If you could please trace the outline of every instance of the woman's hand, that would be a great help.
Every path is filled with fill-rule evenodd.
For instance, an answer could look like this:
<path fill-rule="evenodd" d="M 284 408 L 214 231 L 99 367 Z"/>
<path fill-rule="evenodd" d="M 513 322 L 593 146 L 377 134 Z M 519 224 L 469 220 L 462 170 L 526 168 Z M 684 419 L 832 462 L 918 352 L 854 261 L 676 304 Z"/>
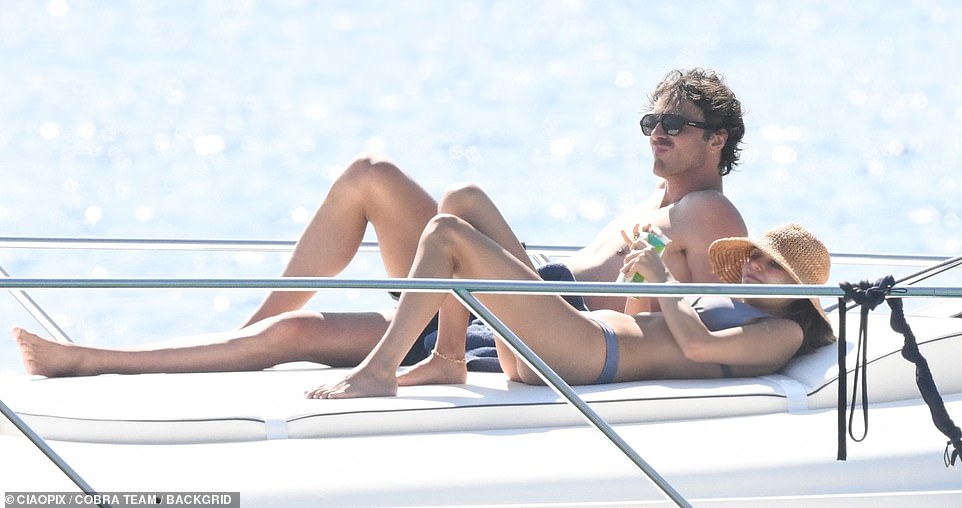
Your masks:
<path fill-rule="evenodd" d="M 660 235 L 658 228 L 649 224 L 643 228 L 637 224 L 633 228 L 631 236 L 623 230 L 622 235 L 630 250 L 626 256 L 621 272 L 626 279 L 630 280 L 635 271 L 645 277 L 645 282 L 660 283 L 666 282 L 672 278 L 664 264 L 659 251 L 646 240 L 648 232 Z"/>

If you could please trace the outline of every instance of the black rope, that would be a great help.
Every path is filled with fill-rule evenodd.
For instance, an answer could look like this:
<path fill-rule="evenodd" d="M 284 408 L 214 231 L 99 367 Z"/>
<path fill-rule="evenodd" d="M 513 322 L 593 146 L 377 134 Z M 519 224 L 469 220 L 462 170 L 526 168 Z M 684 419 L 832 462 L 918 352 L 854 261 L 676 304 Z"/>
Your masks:
<path fill-rule="evenodd" d="M 903 334 L 905 339 L 901 353 L 904 358 L 916 365 L 916 382 L 923 399 L 929 407 L 934 424 L 943 434 L 949 438 L 944 455 L 946 467 L 954 465 L 962 450 L 962 430 L 954 424 L 945 407 L 944 402 L 938 391 L 937 387 L 927 361 L 920 352 L 915 336 L 905 319 L 901 299 L 897 298 L 887 299 L 892 312 L 889 325 L 897 332 Z"/>
<path fill-rule="evenodd" d="M 944 456 L 946 466 L 954 466 L 962 451 L 962 430 L 956 426 L 948 414 L 927 362 L 920 352 L 916 339 L 905 318 L 901 298 L 886 298 L 890 293 L 901 292 L 894 288 L 895 280 L 891 275 L 879 279 L 873 286 L 865 281 L 860 282 L 857 286 L 847 282 L 839 284 L 845 293 L 845 299 L 851 299 L 861 307 L 860 332 L 856 366 L 851 409 L 849 418 L 848 433 L 856 442 L 864 439 L 868 432 L 867 355 L 867 346 L 863 348 L 863 343 L 867 343 L 867 313 L 886 300 L 891 310 L 890 325 L 894 331 L 905 336 L 901 355 L 916 366 L 916 382 L 922 397 L 930 410 L 934 424 L 948 439 Z M 860 439 L 853 436 L 852 425 L 855 409 L 855 400 L 858 390 L 859 369 L 863 380 L 861 384 L 864 432 Z M 844 352 L 839 351 L 840 385 L 840 398 L 839 411 L 843 414 L 845 405 L 842 398 L 845 388 L 842 374 L 845 370 Z M 843 416 L 839 416 L 839 460 L 845 460 Z M 844 323 L 845 307 L 841 302 L 839 348 L 844 347 Z"/>

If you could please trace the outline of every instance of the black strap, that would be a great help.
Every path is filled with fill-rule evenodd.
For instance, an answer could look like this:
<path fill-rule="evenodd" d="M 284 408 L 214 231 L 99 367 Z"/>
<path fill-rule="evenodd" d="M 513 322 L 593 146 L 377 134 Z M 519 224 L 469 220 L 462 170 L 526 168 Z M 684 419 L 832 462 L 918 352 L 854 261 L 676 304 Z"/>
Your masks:
<path fill-rule="evenodd" d="M 843 461 L 847 459 L 847 444 L 845 411 L 846 403 L 847 369 L 846 358 L 847 354 L 846 323 L 846 311 L 845 298 L 839 298 L 838 309 L 839 307 L 839 332 L 837 344 L 838 348 L 837 358 L 838 364 L 838 375 L 837 428 L 837 460 Z"/>
<path fill-rule="evenodd" d="M 889 298 L 888 303 L 892 311 L 890 325 L 894 331 L 903 334 L 905 339 L 901 353 L 904 358 L 916 365 L 916 382 L 923 399 L 929 407 L 934 424 L 949 440 L 946 445 L 945 456 L 946 466 L 954 466 L 962 450 L 962 430 L 954 424 L 945 407 L 944 402 L 939 393 L 927 361 L 920 352 L 915 336 L 905 319 L 901 299 L 895 298 Z"/>
<path fill-rule="evenodd" d="M 861 442 L 866 438 L 868 431 L 868 381 L 867 377 L 868 355 L 868 319 L 869 311 L 873 310 L 884 301 L 887 293 L 891 286 L 883 284 L 881 280 L 873 285 L 864 280 L 856 285 L 846 282 L 840 284 L 847 298 L 854 301 L 860 308 L 860 319 L 852 395 L 850 402 L 848 425 L 848 434 L 855 442 Z M 858 399 L 860 399 L 863 421 L 863 427 L 861 436 L 856 436 L 854 430 L 854 418 Z M 847 367 L 844 362 L 839 365 L 841 371 Z M 838 409 L 844 412 L 844 404 Z"/>
<path fill-rule="evenodd" d="M 860 366 L 862 371 L 862 405 L 865 428 L 862 437 L 857 439 L 852 433 L 852 419 L 854 412 L 857 387 L 853 390 L 853 397 L 849 422 L 849 434 L 856 442 L 864 439 L 868 429 L 866 361 L 867 355 L 862 345 L 867 342 L 867 312 L 886 300 L 891 310 L 890 325 L 894 331 L 905 336 L 901 356 L 916 365 L 916 382 L 923 399 L 929 407 L 933 421 L 938 429 L 949 438 L 944 455 L 946 467 L 953 466 L 962 452 L 962 430 L 953 423 L 946 410 L 927 362 L 921 354 L 915 337 L 905 319 L 901 298 L 886 298 L 888 294 L 899 291 L 893 288 L 895 281 L 891 275 L 879 279 L 873 286 L 864 281 L 855 286 L 847 282 L 840 284 L 848 299 L 852 300 L 862 308 L 859 343 L 859 362 L 856 366 L 856 385 L 858 385 L 858 374 Z M 846 368 L 844 357 L 844 327 L 845 305 L 840 302 L 839 370 L 840 394 L 839 412 L 843 414 L 845 406 L 842 397 L 845 389 L 843 373 Z M 845 460 L 843 417 L 840 413 L 839 424 L 839 460 Z"/>

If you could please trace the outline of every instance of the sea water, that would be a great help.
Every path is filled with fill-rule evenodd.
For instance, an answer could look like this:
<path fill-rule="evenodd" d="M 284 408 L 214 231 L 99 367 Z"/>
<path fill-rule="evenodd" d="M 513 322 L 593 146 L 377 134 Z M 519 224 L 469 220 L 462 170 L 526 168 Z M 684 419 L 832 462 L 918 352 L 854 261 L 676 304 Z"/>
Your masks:
<path fill-rule="evenodd" d="M 488 190 L 526 242 L 581 245 L 621 208 L 647 194 L 654 184 L 649 146 L 637 126 L 649 91 L 671 68 L 708 67 L 722 72 L 745 106 L 747 131 L 740 169 L 725 178 L 725 191 L 741 210 L 753 235 L 786 221 L 799 221 L 821 237 L 832 251 L 950 255 L 960 252 L 960 163 L 962 159 L 962 5 L 953 1 L 671 2 L 625 1 L 167 1 L 115 2 L 54 0 L 4 2 L 0 8 L 0 236 L 50 236 L 262 239 L 295 240 L 341 168 L 359 151 L 376 151 L 391 157 L 436 195 L 452 182 L 476 181 Z M 37 290 L 29 293 L 77 343 L 113 346 L 143 344 L 176 336 L 234 328 L 252 312 L 264 292 L 231 290 Z M 0 249 L 0 265 L 17 277 L 268 277 L 278 275 L 286 258 L 278 253 L 76 251 Z M 308 305 L 330 310 L 392 305 L 381 292 L 322 292 Z M 16 325 L 39 327 L 11 298 L 0 294 L 0 334 Z M 13 341 L 0 339 L 0 372 L 23 372 Z M 361 255 L 345 276 L 383 277 L 375 256 Z M 833 281 L 885 275 L 835 271 Z"/>

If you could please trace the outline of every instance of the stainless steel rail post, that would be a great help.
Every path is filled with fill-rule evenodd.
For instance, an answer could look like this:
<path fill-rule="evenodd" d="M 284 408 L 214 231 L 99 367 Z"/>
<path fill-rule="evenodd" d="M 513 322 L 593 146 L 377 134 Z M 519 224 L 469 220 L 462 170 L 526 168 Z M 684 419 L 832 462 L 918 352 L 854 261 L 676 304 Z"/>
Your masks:
<path fill-rule="evenodd" d="M 20 289 L 11 288 L 9 290 L 11 294 L 30 315 L 51 335 L 53 339 L 59 342 L 72 343 L 68 336 L 44 310 L 24 291 Z M 10 278 L 9 274 L 0 265 L 0 277 L 5 278 Z"/>
<path fill-rule="evenodd" d="M 0 399 L 0 412 L 43 453 L 75 484 L 86 494 L 95 495 L 97 492 L 47 444 L 45 440 L 37 434 L 10 408 Z M 106 504 L 98 505 L 104 507 L 110 507 Z"/>
<path fill-rule="evenodd" d="M 578 410 L 588 421 L 593 426 L 603 434 L 625 455 L 644 472 L 647 477 L 668 497 L 679 507 L 690 507 L 691 505 L 656 471 L 599 415 L 556 373 L 533 351 L 480 301 L 468 291 L 463 289 L 454 289 L 455 295 L 483 321 L 503 338 L 515 353 L 521 356 L 528 365 L 538 373 L 543 380 Z"/>

